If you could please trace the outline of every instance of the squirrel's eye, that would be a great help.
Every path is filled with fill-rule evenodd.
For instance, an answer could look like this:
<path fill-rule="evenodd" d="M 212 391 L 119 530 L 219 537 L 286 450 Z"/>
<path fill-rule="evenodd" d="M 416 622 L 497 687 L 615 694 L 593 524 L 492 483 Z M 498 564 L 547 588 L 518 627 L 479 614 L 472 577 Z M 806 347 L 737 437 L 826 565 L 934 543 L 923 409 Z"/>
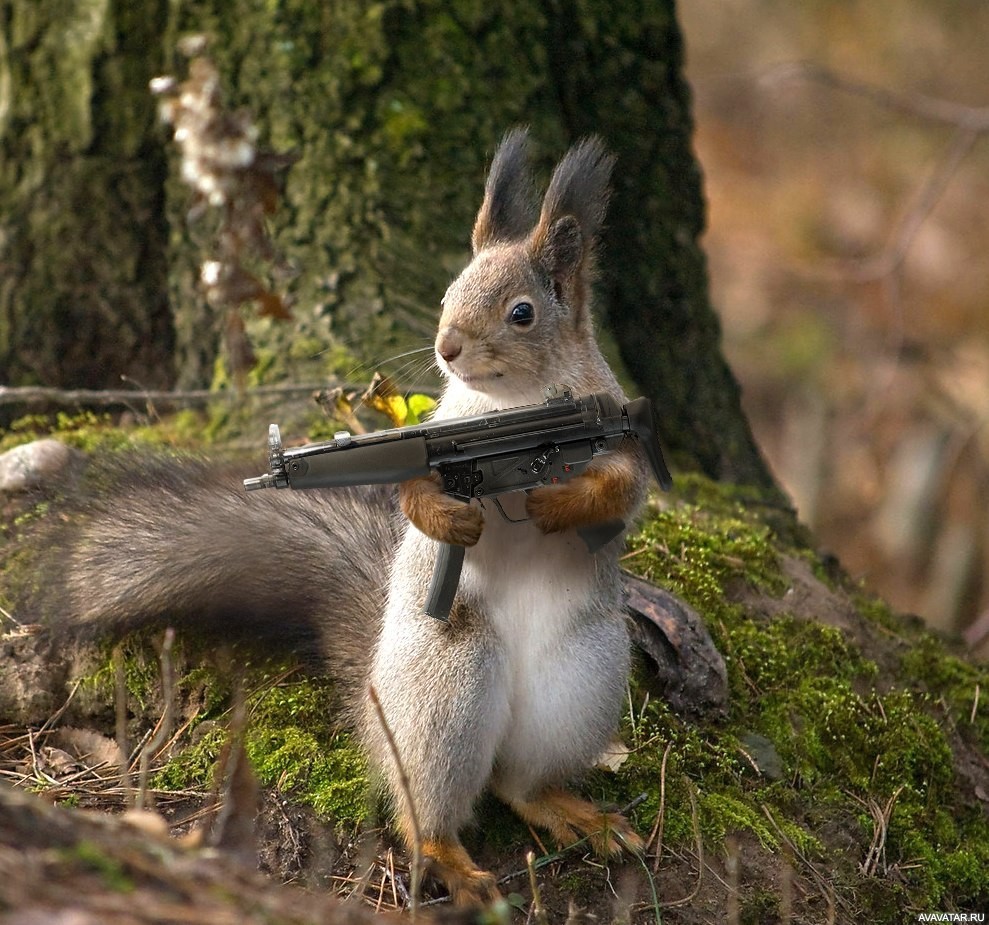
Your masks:
<path fill-rule="evenodd" d="M 523 326 L 528 326 L 534 321 L 535 313 L 532 304 L 527 302 L 520 302 L 513 307 L 509 315 L 508 323 Z"/>

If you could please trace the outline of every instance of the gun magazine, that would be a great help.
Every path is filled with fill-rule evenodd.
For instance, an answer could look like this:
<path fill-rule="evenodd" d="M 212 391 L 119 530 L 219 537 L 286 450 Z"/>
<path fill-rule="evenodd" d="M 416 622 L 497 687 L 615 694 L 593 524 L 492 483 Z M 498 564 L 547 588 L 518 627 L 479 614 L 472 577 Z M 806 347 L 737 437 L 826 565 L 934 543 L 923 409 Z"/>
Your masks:
<path fill-rule="evenodd" d="M 445 622 L 449 622 L 449 616 L 459 583 L 465 554 L 465 547 L 443 543 L 439 543 L 433 575 L 428 589 L 424 606 L 424 612 L 435 619 Z"/>

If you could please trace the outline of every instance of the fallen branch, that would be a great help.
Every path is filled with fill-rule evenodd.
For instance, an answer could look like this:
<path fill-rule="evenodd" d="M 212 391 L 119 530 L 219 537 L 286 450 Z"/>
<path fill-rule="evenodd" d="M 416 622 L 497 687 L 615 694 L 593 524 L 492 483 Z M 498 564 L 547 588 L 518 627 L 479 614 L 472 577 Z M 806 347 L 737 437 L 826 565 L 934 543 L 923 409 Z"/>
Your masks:
<path fill-rule="evenodd" d="M 129 407 L 141 403 L 157 405 L 167 408 L 198 406 L 220 401 L 239 401 L 241 397 L 235 390 L 217 391 L 207 389 L 193 390 L 150 390 L 120 389 L 116 390 L 62 389 L 51 387 L 32 386 L 22 387 L 0 386 L 0 406 L 19 404 L 30 406 L 42 405 L 104 407 L 121 405 Z M 245 390 L 246 397 L 280 397 L 303 396 L 328 388 L 326 382 L 317 384 L 261 386 Z M 344 384 L 344 390 L 363 390 L 366 386 L 355 384 Z"/>

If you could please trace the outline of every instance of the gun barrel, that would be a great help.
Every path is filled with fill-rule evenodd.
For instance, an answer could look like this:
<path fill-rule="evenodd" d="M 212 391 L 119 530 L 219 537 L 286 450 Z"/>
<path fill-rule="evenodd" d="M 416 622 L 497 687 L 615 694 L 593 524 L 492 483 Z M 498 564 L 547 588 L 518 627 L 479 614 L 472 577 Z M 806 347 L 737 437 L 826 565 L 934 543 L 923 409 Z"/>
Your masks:
<path fill-rule="evenodd" d="M 243 483 L 246 490 L 251 491 L 264 489 L 281 487 L 278 483 L 275 476 L 270 473 L 266 473 L 258 477 L 244 479 Z"/>
<path fill-rule="evenodd" d="M 284 466 L 289 485 L 294 489 L 397 483 L 414 477 L 428 475 L 431 471 L 425 440 L 421 438 L 361 444 L 355 441 L 320 453 L 294 454 L 291 449 L 284 453 Z"/>

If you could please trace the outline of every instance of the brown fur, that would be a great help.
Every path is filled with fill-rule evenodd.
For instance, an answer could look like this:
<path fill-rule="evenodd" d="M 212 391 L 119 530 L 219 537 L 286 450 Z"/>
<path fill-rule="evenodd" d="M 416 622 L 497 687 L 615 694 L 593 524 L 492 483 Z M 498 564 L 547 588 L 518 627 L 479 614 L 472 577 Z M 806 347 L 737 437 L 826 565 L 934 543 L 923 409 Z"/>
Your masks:
<path fill-rule="evenodd" d="M 573 529 L 612 520 L 624 520 L 638 503 L 641 487 L 642 462 L 638 454 L 631 451 L 621 451 L 603 459 L 584 473 L 558 485 L 534 489 L 527 498 L 526 512 L 544 532 L 549 533 Z"/>
<path fill-rule="evenodd" d="M 487 901 L 498 899 L 500 895 L 493 875 L 477 867 L 464 847 L 458 839 L 437 839 L 424 841 L 422 848 L 423 857 L 427 860 L 429 872 L 443 882 L 447 887 L 455 904 L 463 906 L 472 905 L 480 905 Z"/>
<path fill-rule="evenodd" d="M 534 826 L 548 830 L 560 846 L 567 846 L 583 837 L 588 837 L 596 852 L 602 856 L 615 856 L 624 851 L 641 851 L 644 843 L 625 818 L 617 813 L 607 813 L 600 810 L 593 804 L 559 788 L 548 789 L 534 799 L 527 801 L 511 801 L 512 808 L 523 820 Z"/>
<path fill-rule="evenodd" d="M 439 475 L 433 474 L 401 483 L 399 491 L 399 501 L 403 513 L 421 532 L 438 541 L 461 546 L 473 546 L 478 542 L 483 526 L 483 513 L 480 508 L 443 494 Z"/>

